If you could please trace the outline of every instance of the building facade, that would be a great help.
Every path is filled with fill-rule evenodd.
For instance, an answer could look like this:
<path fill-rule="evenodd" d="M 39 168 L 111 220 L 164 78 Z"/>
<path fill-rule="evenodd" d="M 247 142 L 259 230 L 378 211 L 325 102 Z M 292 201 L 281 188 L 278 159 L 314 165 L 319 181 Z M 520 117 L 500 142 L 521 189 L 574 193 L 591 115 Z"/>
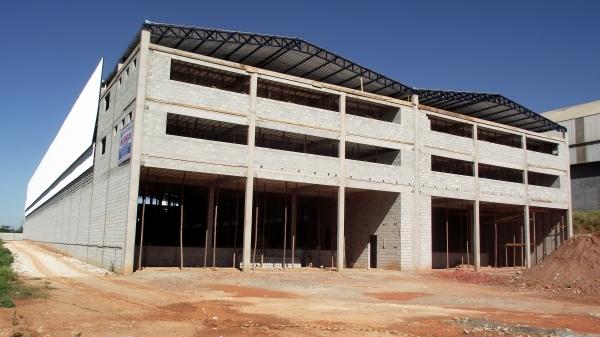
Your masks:
<path fill-rule="evenodd" d="M 600 210 L 600 100 L 546 112 L 544 116 L 569 129 L 569 147 L 571 188 L 573 192 L 573 209 L 576 211 L 596 211 Z"/>
<path fill-rule="evenodd" d="M 299 39 L 146 23 L 112 74 L 103 83 L 96 109 L 92 148 L 93 163 L 58 189 L 61 176 L 31 203 L 27 205 L 23 237 L 84 261 L 126 274 L 145 266 L 206 266 L 250 268 L 259 267 L 365 267 L 401 270 L 443 268 L 467 263 L 476 266 L 532 266 L 572 235 L 570 216 L 569 153 L 565 129 L 499 95 L 418 90 L 403 85 Z"/>

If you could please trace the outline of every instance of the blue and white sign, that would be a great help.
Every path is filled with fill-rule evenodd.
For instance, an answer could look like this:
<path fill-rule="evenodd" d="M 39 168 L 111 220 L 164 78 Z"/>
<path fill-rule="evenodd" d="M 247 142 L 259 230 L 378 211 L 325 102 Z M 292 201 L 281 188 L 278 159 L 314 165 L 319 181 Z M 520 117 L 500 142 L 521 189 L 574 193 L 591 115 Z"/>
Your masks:
<path fill-rule="evenodd" d="M 119 148 L 118 165 L 121 165 L 127 161 L 131 158 L 132 133 L 132 123 L 130 122 L 121 130 L 121 134 Z"/>

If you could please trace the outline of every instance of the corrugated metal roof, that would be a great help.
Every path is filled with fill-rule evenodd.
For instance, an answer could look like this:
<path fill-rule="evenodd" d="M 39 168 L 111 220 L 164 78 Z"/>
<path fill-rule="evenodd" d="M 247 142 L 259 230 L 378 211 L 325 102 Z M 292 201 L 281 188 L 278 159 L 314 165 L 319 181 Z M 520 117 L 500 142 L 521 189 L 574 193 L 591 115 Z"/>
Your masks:
<path fill-rule="evenodd" d="M 308 79 L 395 98 L 408 100 L 412 94 L 417 94 L 421 104 L 453 112 L 484 119 L 532 131 L 541 132 L 555 130 L 565 132 L 566 128 L 499 94 L 421 89 L 413 88 L 299 38 L 241 32 L 147 22 L 142 25 L 142 29 L 151 32 L 150 41 L 151 43 L 265 69 Z M 122 58 L 123 62 L 136 45 L 139 38 L 139 33 Z M 109 82 L 116 71 L 109 75 Z"/>
<path fill-rule="evenodd" d="M 600 114 L 600 100 L 590 102 L 576 105 L 553 110 L 542 113 L 545 117 L 550 119 L 555 122 L 560 122 L 564 121 L 593 115 Z"/>

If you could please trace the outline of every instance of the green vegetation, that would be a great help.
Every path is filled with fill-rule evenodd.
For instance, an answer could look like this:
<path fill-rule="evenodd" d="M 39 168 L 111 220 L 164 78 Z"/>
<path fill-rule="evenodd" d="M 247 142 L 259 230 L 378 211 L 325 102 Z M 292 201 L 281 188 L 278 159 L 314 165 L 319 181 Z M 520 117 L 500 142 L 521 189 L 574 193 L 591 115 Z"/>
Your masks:
<path fill-rule="evenodd" d="M 13 228 L 7 225 L 1 225 L 0 228 L 0 233 L 22 233 L 23 231 L 23 230 L 22 226 L 18 228 Z"/>
<path fill-rule="evenodd" d="M 600 232 L 600 211 L 590 211 L 586 212 L 582 211 L 575 211 L 574 214 L 573 219 L 574 233 L 579 234 L 585 234 L 589 233 Z"/>
<path fill-rule="evenodd" d="M 3 242 L 0 240 L 0 307 L 9 308 L 15 306 L 12 299 L 19 297 L 29 297 L 33 295 L 33 290 L 20 284 L 15 273 L 12 271 L 11 265 L 13 261 L 13 257 L 10 251 L 3 246 Z"/>

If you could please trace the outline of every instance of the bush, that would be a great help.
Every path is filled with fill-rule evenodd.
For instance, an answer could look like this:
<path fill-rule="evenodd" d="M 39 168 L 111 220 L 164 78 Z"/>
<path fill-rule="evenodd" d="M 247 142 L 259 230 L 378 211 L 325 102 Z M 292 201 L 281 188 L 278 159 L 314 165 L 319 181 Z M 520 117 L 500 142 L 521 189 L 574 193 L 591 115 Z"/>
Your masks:
<path fill-rule="evenodd" d="M 591 233 L 600 232 L 600 211 L 576 211 L 573 216 L 573 220 L 574 232 L 578 234 L 584 234 Z"/>

